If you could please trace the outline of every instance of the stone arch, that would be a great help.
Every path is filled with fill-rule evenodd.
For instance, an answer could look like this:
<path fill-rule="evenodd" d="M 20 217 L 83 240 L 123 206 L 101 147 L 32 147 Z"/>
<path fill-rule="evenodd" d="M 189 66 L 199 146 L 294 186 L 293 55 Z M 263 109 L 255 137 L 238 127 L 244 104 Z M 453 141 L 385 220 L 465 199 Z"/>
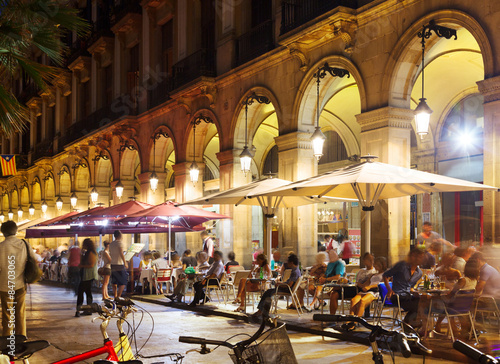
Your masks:
<path fill-rule="evenodd" d="M 71 195 L 72 187 L 72 181 L 71 170 L 68 165 L 64 164 L 61 168 L 60 170 L 59 187 L 59 195 L 64 196 L 69 196 Z"/>
<path fill-rule="evenodd" d="M 340 136 L 350 154 L 359 154 L 360 146 L 359 147 L 360 127 L 355 118 L 356 114 L 367 110 L 367 101 L 366 90 L 361 73 L 353 62 L 343 56 L 331 55 L 320 60 L 314 64 L 304 76 L 294 102 L 294 114 L 298 116 L 295 121 L 297 130 L 307 130 L 312 133 L 316 125 L 317 105 L 317 86 L 314 75 L 320 67 L 326 63 L 330 66 L 342 68 L 349 71 L 350 77 L 339 78 L 328 75 L 321 80 L 319 93 L 320 99 L 320 127 L 325 130 L 335 130 Z M 356 102 L 356 111 L 353 112 L 352 102 Z M 339 102 L 339 98 L 349 99 L 349 103 L 344 101 Z"/>
<path fill-rule="evenodd" d="M 75 191 L 80 192 L 88 192 L 89 188 L 90 177 L 89 164 L 88 160 L 85 158 L 83 158 L 86 167 L 81 166 L 74 170 L 74 187 Z"/>
<path fill-rule="evenodd" d="M 8 194 L 6 194 L 2 196 L 2 212 L 4 215 L 8 212 L 9 208 L 9 198 Z"/>
<path fill-rule="evenodd" d="M 190 163 L 195 160 L 199 163 L 204 163 L 206 168 L 209 168 L 214 178 L 218 178 L 219 174 L 219 161 L 216 156 L 216 155 L 221 149 L 220 143 L 222 130 L 219 120 L 212 110 L 203 108 L 197 110 L 190 119 L 185 135 L 186 137 L 184 145 L 186 145 L 186 162 Z M 193 121 L 199 116 L 205 116 L 210 118 L 214 124 L 202 122 L 196 126 L 196 143 L 193 155 Z"/>
<path fill-rule="evenodd" d="M 268 104 L 259 104 L 257 101 L 248 107 L 247 145 L 251 150 L 253 145 L 256 149 L 251 151 L 255 153 L 253 160 L 251 174 L 259 177 L 261 167 L 261 163 L 265 157 L 265 153 L 269 147 L 269 143 L 259 149 L 254 145 L 257 140 L 256 135 L 262 123 L 269 118 L 272 118 L 277 125 L 275 138 L 285 131 L 285 127 L 282 122 L 282 117 L 283 113 L 279 101 L 272 91 L 265 87 L 256 86 L 250 89 L 242 96 L 238 102 L 237 107 L 233 115 L 232 126 L 232 131 L 233 149 L 242 150 L 245 144 L 245 107 L 243 103 L 248 96 L 254 92 L 258 95 L 266 96 L 271 102 Z M 273 139 L 270 143 L 275 143 Z"/>
<path fill-rule="evenodd" d="M 415 79 L 417 74 L 421 72 L 420 56 L 421 54 L 421 47 L 420 40 L 417 35 L 424 25 L 433 19 L 439 25 L 464 28 L 473 36 L 477 43 L 483 56 L 484 78 L 490 77 L 494 75 L 494 60 L 490 42 L 484 30 L 478 22 L 471 16 L 462 11 L 447 9 L 427 14 L 413 23 L 404 33 L 399 39 L 392 52 L 385 69 L 382 86 L 382 92 L 386 94 L 388 106 L 403 107 L 409 107 L 411 89 L 413 84 L 410 85 L 410 80 Z M 432 46 L 432 42 L 426 42 L 426 50 L 428 53 Z M 420 64 L 418 68 L 414 64 Z"/>
<path fill-rule="evenodd" d="M 102 158 L 97 161 L 95 177 L 94 184 L 97 186 L 104 186 L 108 187 L 110 184 L 110 179 L 111 181 L 113 176 L 112 159 L 110 151 L 105 150 L 107 156 L 108 154 L 108 159 L 104 159 Z"/>
<path fill-rule="evenodd" d="M 30 191 L 27 184 L 25 184 L 21 189 L 21 205 L 24 206 L 29 206 L 30 200 Z"/>
<path fill-rule="evenodd" d="M 174 135 L 170 128 L 166 124 L 161 124 L 154 130 L 148 144 L 149 156 L 148 167 L 149 171 L 163 172 L 163 170 L 167 164 L 168 157 L 172 151 L 177 151 L 177 142 L 173 135 Z M 162 136 L 160 136 L 154 144 L 153 137 L 158 132 L 168 135 L 168 139 Z"/>
<path fill-rule="evenodd" d="M 129 145 L 131 145 L 135 148 L 131 150 L 127 148 L 121 153 L 121 157 L 119 161 L 120 170 L 119 175 L 122 180 L 129 180 L 135 176 L 135 170 L 138 164 L 141 169 L 139 173 L 144 172 L 148 172 L 141 170 L 148 167 L 144 167 L 143 165 L 141 157 L 142 156 L 141 149 L 139 145 L 136 140 L 132 139 L 128 139 L 127 141 Z M 136 162 L 138 158 L 138 163 Z"/>
<path fill-rule="evenodd" d="M 12 190 L 10 196 L 11 194 L 10 206 L 14 213 L 15 214 L 17 213 L 17 209 L 19 206 L 19 193 L 16 185 Z"/>
<path fill-rule="evenodd" d="M 56 181 L 52 172 L 49 172 L 44 180 L 45 181 L 44 186 L 45 184 L 44 193 L 44 197 L 46 201 L 54 199 L 56 194 Z"/>
<path fill-rule="evenodd" d="M 32 184 L 31 190 L 32 188 L 31 195 L 32 202 L 35 206 L 35 204 L 39 205 L 41 202 L 41 197 L 42 199 L 41 192 L 41 185 L 40 180 L 38 176 L 35 176 L 31 184 Z"/>

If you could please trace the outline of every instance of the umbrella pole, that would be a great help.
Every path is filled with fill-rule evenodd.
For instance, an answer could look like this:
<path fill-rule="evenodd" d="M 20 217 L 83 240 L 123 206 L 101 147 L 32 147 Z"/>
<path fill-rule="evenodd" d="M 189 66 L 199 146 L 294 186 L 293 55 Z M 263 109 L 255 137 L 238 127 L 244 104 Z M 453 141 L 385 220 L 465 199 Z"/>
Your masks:
<path fill-rule="evenodd" d="M 100 232 L 99 237 L 99 250 L 103 249 L 102 248 L 102 235 Z"/>
<path fill-rule="evenodd" d="M 371 216 L 372 212 L 373 211 L 369 210 L 365 212 L 365 237 L 364 248 L 364 252 L 370 252 L 371 232 Z"/>
<path fill-rule="evenodd" d="M 267 246 L 267 256 L 269 260 L 269 262 L 272 256 L 272 219 L 274 218 L 268 217 L 267 218 Z"/>
<path fill-rule="evenodd" d="M 168 221 L 169 225 L 168 226 L 168 256 L 169 264 L 171 264 L 171 218 L 169 218 Z"/>

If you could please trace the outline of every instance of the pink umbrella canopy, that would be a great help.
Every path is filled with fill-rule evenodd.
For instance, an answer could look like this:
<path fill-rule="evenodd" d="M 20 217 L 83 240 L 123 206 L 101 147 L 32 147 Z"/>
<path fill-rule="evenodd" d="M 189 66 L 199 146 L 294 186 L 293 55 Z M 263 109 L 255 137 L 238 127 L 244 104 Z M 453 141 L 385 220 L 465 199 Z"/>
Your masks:
<path fill-rule="evenodd" d="M 87 223 L 98 222 L 104 220 L 112 220 L 112 221 L 120 219 L 147 209 L 153 207 L 153 205 L 146 203 L 132 200 L 109 207 L 101 209 L 97 209 L 88 210 L 87 213 L 78 217 L 75 222 L 80 223 Z"/>
<path fill-rule="evenodd" d="M 129 223 L 134 222 L 139 222 L 162 223 L 171 222 L 177 225 L 181 225 L 187 227 L 193 227 L 207 221 L 221 219 L 226 219 L 230 217 L 212 212 L 190 206 L 179 206 L 175 203 L 169 201 L 130 215 L 117 221 L 121 223 L 125 222 Z"/>
<path fill-rule="evenodd" d="M 77 211 L 73 211 L 66 214 L 41 222 L 42 223 L 35 225 L 38 226 L 46 226 L 54 224 L 62 220 L 70 218 L 80 213 Z"/>
<path fill-rule="evenodd" d="M 102 206 L 98 206 L 91 209 L 71 215 L 67 214 L 64 218 L 58 219 L 56 218 L 51 220 L 55 220 L 56 221 L 50 223 L 50 224 L 47 223 L 48 221 L 45 222 L 47 226 L 54 225 L 62 225 L 71 223 L 75 222 L 78 218 L 85 216 L 95 211 L 103 210 L 105 208 Z"/>
<path fill-rule="evenodd" d="M 111 224 L 106 226 L 90 225 L 79 226 L 77 225 L 62 225 L 42 226 L 30 228 L 26 230 L 26 238 L 39 238 L 62 237 L 74 237 L 75 235 L 84 236 L 96 236 L 108 234 L 112 234 L 115 230 L 119 230 L 124 234 L 169 233 L 169 228 L 167 225 L 145 224 L 141 224 L 133 226 Z M 203 230 L 202 226 L 189 228 L 173 225 L 175 226 L 170 226 L 170 232 L 176 232 L 199 231 Z"/>

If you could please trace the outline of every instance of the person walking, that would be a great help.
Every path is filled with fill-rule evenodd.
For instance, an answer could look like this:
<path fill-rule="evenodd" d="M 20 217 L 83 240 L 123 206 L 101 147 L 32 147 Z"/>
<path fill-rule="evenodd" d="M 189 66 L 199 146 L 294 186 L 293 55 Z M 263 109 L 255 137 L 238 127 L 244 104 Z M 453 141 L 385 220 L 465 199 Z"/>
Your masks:
<path fill-rule="evenodd" d="M 81 280 L 78 289 L 75 317 L 80 317 L 80 308 L 83 303 L 84 293 L 85 293 L 87 300 L 87 305 L 91 305 L 93 301 L 92 292 L 92 285 L 93 281 L 98 279 L 97 268 L 97 253 L 93 242 L 89 237 L 83 241 L 82 246 L 83 255 L 81 259 L 80 268 L 80 274 Z M 90 312 L 83 314 L 91 314 Z"/>
<path fill-rule="evenodd" d="M 26 287 L 24 273 L 28 253 L 34 258 L 34 253 L 29 244 L 22 240 L 16 238 L 17 229 L 17 224 L 13 221 L 9 220 L 2 224 L 0 230 L 5 238 L 0 244 L 0 296 L 2 311 L 2 336 L 10 336 L 12 331 L 17 335 L 26 335 L 25 297 L 26 293 Z M 14 310 L 14 320 L 15 328 L 9 326 L 12 307 Z M 11 293 L 12 289 L 14 292 L 13 296 Z"/>
<path fill-rule="evenodd" d="M 109 250 L 111 259 L 111 280 L 113 290 L 113 294 L 115 299 L 121 296 L 127 284 L 128 280 L 128 275 L 126 270 L 128 266 L 124 256 L 122 240 L 122 234 L 119 230 L 115 230 L 113 234 L 115 240 L 112 241 L 109 246 Z"/>
<path fill-rule="evenodd" d="M 81 250 L 79 246 L 79 243 L 76 239 L 71 246 L 69 250 L 68 263 L 68 279 L 75 295 L 77 295 L 77 293 L 80 281 L 79 264 L 80 264 Z"/>
<path fill-rule="evenodd" d="M 106 240 L 103 244 L 105 249 L 101 252 L 102 256 L 101 256 L 103 263 L 103 271 L 102 296 L 103 300 L 106 299 L 110 299 L 110 297 L 108 293 L 108 287 L 111 275 L 111 257 L 109 253 L 109 248 L 110 242 Z"/>

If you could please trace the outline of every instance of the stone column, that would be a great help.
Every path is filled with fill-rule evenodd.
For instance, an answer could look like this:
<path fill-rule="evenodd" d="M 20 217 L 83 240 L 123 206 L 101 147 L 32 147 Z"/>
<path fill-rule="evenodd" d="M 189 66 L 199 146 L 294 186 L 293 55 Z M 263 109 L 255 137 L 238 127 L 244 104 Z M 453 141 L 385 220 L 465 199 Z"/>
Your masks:
<path fill-rule="evenodd" d="M 484 167 L 483 168 L 483 183 L 491 186 L 500 187 L 500 76 L 497 76 L 478 82 L 479 90 L 484 97 L 484 129 L 483 152 Z M 500 228 L 500 192 L 483 191 L 483 220 L 484 238 L 486 242 L 489 239 L 499 244 Z"/>
<path fill-rule="evenodd" d="M 390 107 L 386 107 L 357 115 L 357 120 L 361 127 L 361 155 L 369 154 L 377 156 L 379 162 L 410 168 L 410 153 L 411 149 L 410 142 L 411 123 L 413 117 L 413 110 Z M 379 201 L 372 212 L 371 237 L 371 252 L 377 256 L 387 256 L 390 265 L 404 258 L 408 253 L 410 246 L 410 196 Z M 364 244 L 364 233 L 362 232 L 362 247 Z M 364 221 L 361 228 L 364 230 Z M 363 221 L 366 216 L 362 216 Z"/>
<path fill-rule="evenodd" d="M 236 43 L 235 28 L 234 24 L 235 20 L 235 5 L 234 0 L 222 0 L 216 9 L 223 25 L 221 25 L 222 33 L 217 44 L 218 51 L 217 52 L 217 70 L 218 74 L 222 74 L 228 71 L 232 68 L 235 58 Z"/>
<path fill-rule="evenodd" d="M 178 163 L 172 166 L 175 174 L 175 190 L 176 202 L 183 202 L 203 196 L 203 177 L 204 163 L 198 162 L 197 163 L 200 170 L 198 182 L 194 186 L 191 181 L 189 171 L 192 161 L 188 162 Z M 199 233 L 191 232 L 184 234 L 176 234 L 175 239 L 175 248 L 179 251 L 183 251 L 186 249 L 190 249 L 194 252 L 201 250 L 202 245 Z"/>
<path fill-rule="evenodd" d="M 62 123 L 61 111 L 62 105 L 62 97 L 61 90 L 58 86 L 55 89 L 55 120 L 54 124 L 55 128 L 54 135 L 55 135 L 54 142 L 54 151 L 58 151 L 61 149 L 59 144 L 61 139 Z"/>
<path fill-rule="evenodd" d="M 281 247 L 284 253 L 291 250 L 295 251 L 299 256 L 302 266 L 313 264 L 315 255 L 317 251 L 317 234 L 316 205 L 312 204 L 293 208 L 283 209 L 277 214 L 280 225 L 280 229 L 283 229 Z M 286 134 L 275 138 L 276 143 L 278 147 L 279 159 L 279 178 L 294 181 L 300 180 L 317 174 L 317 163 L 312 151 L 310 139 L 311 134 L 299 131 Z"/>

